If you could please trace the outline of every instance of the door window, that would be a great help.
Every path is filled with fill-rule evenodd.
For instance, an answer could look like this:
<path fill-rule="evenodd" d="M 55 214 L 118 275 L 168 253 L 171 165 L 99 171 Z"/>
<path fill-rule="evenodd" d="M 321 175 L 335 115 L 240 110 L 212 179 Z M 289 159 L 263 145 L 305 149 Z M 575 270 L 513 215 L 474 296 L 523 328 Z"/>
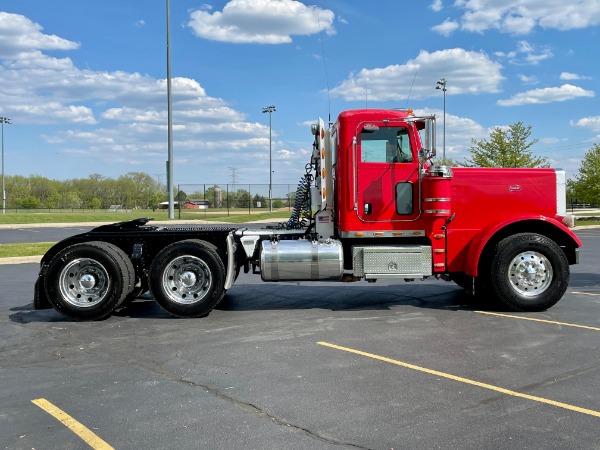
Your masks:
<path fill-rule="evenodd" d="M 403 163 L 412 162 L 412 151 L 410 143 L 410 138 L 407 127 L 380 127 L 374 130 L 368 129 L 364 129 L 361 133 L 361 162 L 394 163 Z"/>

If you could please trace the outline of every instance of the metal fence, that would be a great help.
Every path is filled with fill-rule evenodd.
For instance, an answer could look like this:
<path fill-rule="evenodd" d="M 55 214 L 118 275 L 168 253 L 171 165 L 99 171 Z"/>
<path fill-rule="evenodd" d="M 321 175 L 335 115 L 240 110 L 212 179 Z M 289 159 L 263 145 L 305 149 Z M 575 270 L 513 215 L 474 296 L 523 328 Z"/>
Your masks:
<path fill-rule="evenodd" d="M 289 211 L 293 208 L 297 184 L 272 184 L 269 192 L 269 184 L 178 184 L 176 194 L 174 198 L 176 209 L 180 218 L 183 211 L 187 215 L 193 211 L 208 214 L 256 214 L 274 211 Z"/>

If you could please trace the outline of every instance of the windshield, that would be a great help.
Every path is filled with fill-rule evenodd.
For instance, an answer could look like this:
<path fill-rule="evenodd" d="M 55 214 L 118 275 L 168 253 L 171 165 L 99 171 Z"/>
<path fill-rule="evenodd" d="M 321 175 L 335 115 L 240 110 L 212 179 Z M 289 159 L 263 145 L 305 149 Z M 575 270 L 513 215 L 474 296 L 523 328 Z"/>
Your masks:
<path fill-rule="evenodd" d="M 361 162 L 401 163 L 412 162 L 412 153 L 409 133 L 407 127 L 379 127 L 378 129 L 372 130 L 363 129 L 360 135 L 361 151 Z"/>

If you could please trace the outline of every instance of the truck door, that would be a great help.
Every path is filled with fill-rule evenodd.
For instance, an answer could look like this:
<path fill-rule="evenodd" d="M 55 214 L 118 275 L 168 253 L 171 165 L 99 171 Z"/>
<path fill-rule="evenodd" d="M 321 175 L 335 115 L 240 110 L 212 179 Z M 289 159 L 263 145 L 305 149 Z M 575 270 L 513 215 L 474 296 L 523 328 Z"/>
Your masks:
<path fill-rule="evenodd" d="M 416 219 L 419 213 L 418 192 L 418 162 L 413 125 L 402 122 L 389 120 L 381 123 L 362 123 L 357 130 L 355 149 L 355 155 L 357 214 L 361 221 L 373 223 L 381 222 L 408 221 Z"/>

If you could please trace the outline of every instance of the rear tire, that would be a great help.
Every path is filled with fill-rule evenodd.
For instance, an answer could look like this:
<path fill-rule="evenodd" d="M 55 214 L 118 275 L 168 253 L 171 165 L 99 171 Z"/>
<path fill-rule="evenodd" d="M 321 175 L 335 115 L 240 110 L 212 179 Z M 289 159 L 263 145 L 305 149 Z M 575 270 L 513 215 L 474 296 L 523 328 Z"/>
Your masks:
<path fill-rule="evenodd" d="M 501 303 L 515 311 L 543 311 L 557 303 L 563 296 L 567 288 L 570 276 L 569 265 L 566 256 L 560 247 L 552 240 L 542 235 L 531 233 L 522 233 L 505 238 L 497 244 L 491 267 L 490 280 L 492 289 Z"/>
<path fill-rule="evenodd" d="M 171 314 L 180 317 L 201 317 L 207 315 L 218 303 L 224 296 L 225 266 L 215 246 L 209 243 L 199 240 L 185 240 L 170 245 L 161 251 L 152 262 L 149 279 L 151 292 L 154 298 L 161 307 Z"/>
<path fill-rule="evenodd" d="M 58 252 L 50 261 L 45 279 L 45 287 L 48 300 L 55 309 L 70 318 L 77 320 L 100 320 L 109 316 L 121 303 L 133 288 L 133 265 L 125 253 L 119 248 L 109 243 L 92 241 L 86 243 L 74 244 Z"/>

